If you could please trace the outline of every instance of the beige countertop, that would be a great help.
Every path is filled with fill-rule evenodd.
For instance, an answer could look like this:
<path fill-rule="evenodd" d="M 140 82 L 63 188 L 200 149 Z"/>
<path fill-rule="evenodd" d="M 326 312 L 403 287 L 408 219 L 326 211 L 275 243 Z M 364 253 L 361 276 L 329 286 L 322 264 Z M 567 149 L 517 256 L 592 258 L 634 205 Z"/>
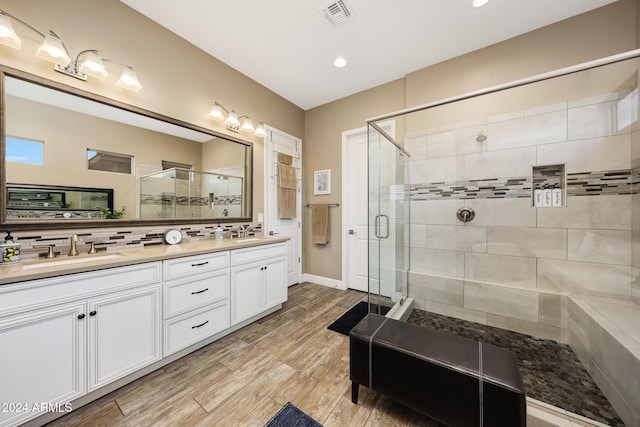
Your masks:
<path fill-rule="evenodd" d="M 114 251 L 101 252 L 92 255 L 86 254 L 71 257 L 64 254 L 53 259 L 24 260 L 15 264 L 0 266 L 0 285 L 8 284 L 31 280 L 84 272 L 102 269 L 189 256 L 262 245 L 288 241 L 287 237 L 256 237 L 242 239 L 204 240 L 206 241 L 187 242 L 176 245 L 153 245 L 141 248 L 125 249 Z"/>

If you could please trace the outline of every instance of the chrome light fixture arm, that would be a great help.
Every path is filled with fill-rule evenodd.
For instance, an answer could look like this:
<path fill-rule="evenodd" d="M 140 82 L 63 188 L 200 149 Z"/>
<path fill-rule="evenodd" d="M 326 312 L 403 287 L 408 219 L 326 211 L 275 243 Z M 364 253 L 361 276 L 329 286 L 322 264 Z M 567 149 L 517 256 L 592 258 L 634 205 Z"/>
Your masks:
<path fill-rule="evenodd" d="M 37 29 L 32 26 L 19 18 L 3 10 L 0 10 L 0 14 L 2 14 L 25 26 L 33 31 L 37 33 L 43 38 L 47 37 L 41 32 Z M 50 30 L 50 34 L 51 33 L 57 37 L 58 37 L 54 32 Z"/>

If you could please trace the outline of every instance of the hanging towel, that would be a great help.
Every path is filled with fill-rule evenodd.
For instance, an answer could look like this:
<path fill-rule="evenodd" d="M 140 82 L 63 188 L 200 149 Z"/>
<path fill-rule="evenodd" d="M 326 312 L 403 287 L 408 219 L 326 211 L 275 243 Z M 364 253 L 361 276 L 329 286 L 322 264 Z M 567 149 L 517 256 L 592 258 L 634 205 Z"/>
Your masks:
<path fill-rule="evenodd" d="M 329 241 L 329 204 L 312 204 L 312 243 L 326 245 Z"/>
<path fill-rule="evenodd" d="M 293 157 L 290 155 L 285 154 L 283 153 L 279 153 L 278 151 L 278 162 L 282 164 L 288 165 L 292 165 L 293 161 Z"/>
<path fill-rule="evenodd" d="M 280 219 L 291 219 L 296 217 L 296 189 L 292 189 L 279 187 L 278 190 L 278 210 Z"/>
<path fill-rule="evenodd" d="M 296 169 L 291 166 L 278 163 L 278 186 L 281 188 L 296 189 L 297 185 L 296 174 Z"/>

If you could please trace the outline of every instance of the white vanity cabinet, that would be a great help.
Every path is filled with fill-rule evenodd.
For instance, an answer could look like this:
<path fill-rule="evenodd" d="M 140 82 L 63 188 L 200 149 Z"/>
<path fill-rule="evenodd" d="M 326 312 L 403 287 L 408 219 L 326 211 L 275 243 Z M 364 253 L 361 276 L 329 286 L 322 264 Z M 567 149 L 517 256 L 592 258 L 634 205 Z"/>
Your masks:
<path fill-rule="evenodd" d="M 163 302 L 164 330 L 164 356 L 167 356 L 209 337 L 230 327 L 229 278 L 229 251 L 223 251 L 209 254 L 185 257 L 164 261 L 164 271 L 165 277 Z"/>
<path fill-rule="evenodd" d="M 161 326 L 160 313 L 160 286 L 150 286 L 130 292 L 120 292 L 99 298 L 89 300 L 87 305 L 88 331 L 88 392 L 93 390 L 136 371 L 160 359 Z"/>
<path fill-rule="evenodd" d="M 51 411 L 64 412 L 70 403 L 82 402 L 99 397 L 122 385 L 166 364 L 276 310 L 287 298 L 287 243 L 282 241 L 239 248 L 234 240 L 225 249 L 174 258 L 157 258 L 136 264 L 0 285 L 0 406 L 0 427 L 16 426 Z M 34 422 L 53 419 L 55 414 L 48 414 Z"/>
<path fill-rule="evenodd" d="M 286 242 L 268 245 L 245 248 L 231 251 L 231 325 L 237 324 L 287 300 L 287 289 Z"/>
<path fill-rule="evenodd" d="M 33 412 L 34 406 L 49 402 L 65 403 L 83 395 L 86 391 L 85 374 L 86 322 L 79 318 L 84 317 L 85 303 L 74 303 L 54 307 L 0 321 L 0 406 L 0 426 L 16 425 L 39 414 Z"/>
<path fill-rule="evenodd" d="M 38 280 L 0 287 L 0 404 L 12 405 L 0 409 L 0 426 L 12 426 L 45 413 L 47 405 L 65 404 L 95 389 L 133 372 L 160 359 L 161 338 L 160 321 L 160 262 L 155 262 Z"/>

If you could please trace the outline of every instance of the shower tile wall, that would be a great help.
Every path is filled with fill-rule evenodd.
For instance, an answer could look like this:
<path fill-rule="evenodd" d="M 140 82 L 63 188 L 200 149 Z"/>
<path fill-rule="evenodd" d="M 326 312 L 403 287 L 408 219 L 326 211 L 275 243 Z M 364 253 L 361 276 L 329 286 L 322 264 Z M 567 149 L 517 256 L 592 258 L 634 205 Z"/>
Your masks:
<path fill-rule="evenodd" d="M 640 183 L 635 184 L 632 199 L 632 287 L 632 298 L 636 303 L 640 304 L 640 190 Z M 640 177 L 640 129 L 632 134 L 632 148 L 631 152 L 632 162 L 632 176 L 636 177 Z"/>
<path fill-rule="evenodd" d="M 632 204 L 640 205 L 632 190 L 637 181 L 640 160 L 631 165 L 632 135 L 629 127 L 617 131 L 616 110 L 618 93 L 505 114 L 481 120 L 413 132 L 404 140 L 412 156 L 408 164 L 411 217 L 409 292 L 419 308 L 567 342 L 566 293 L 584 294 L 640 301 L 640 288 L 634 278 L 640 277 L 640 253 L 631 249 L 640 247 L 640 231 L 632 231 Z M 533 208 L 531 196 L 532 165 L 565 164 L 567 177 L 566 208 Z M 474 208 L 476 215 L 472 222 L 463 225 L 456 217 L 456 211 L 463 206 Z M 477 142 L 476 137 L 481 130 L 487 135 L 486 142 Z M 634 143 L 634 151 L 640 154 L 640 148 Z M 635 224 L 640 224 L 640 218 L 633 218 Z"/>

